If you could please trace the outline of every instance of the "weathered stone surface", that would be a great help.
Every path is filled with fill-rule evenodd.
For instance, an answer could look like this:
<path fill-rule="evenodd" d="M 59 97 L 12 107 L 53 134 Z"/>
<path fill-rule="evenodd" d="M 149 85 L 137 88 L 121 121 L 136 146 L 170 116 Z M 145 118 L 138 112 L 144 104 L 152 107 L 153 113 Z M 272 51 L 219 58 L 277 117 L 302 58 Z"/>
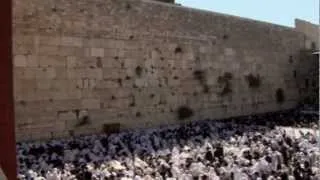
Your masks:
<path fill-rule="evenodd" d="M 121 127 L 127 128 L 156 126 L 162 124 L 177 124 L 176 110 L 181 106 L 190 106 L 196 114 L 187 121 L 208 118 L 219 118 L 271 111 L 293 107 L 299 99 L 298 87 L 294 85 L 296 81 L 292 72 L 300 67 L 299 52 L 304 46 L 304 35 L 291 28 L 225 15 L 196 10 L 168 4 L 158 3 L 151 1 L 128 0 L 116 1 L 110 0 L 100 1 L 73 0 L 67 1 L 49 0 L 45 1 L 37 0 L 28 1 L 14 0 L 14 40 L 13 44 L 14 64 L 14 79 L 17 121 L 17 134 L 19 140 L 68 136 L 70 129 L 76 135 L 101 131 L 104 123 L 121 123 Z M 256 90 L 249 88 L 245 76 L 251 73 L 261 76 L 261 86 Z M 278 104 L 274 95 L 277 88 L 283 88 L 286 98 L 282 105 Z M 90 124 L 79 127 L 74 126 L 80 121 L 83 110 L 90 119 Z M 230 90 L 226 95 L 219 94 L 227 85 Z M 31 12 L 37 12 L 36 18 L 28 18 Z M 50 4 L 55 4 L 57 11 L 53 13 Z M 265 102 L 257 108 L 252 105 L 258 102 Z M 126 4 L 131 4 L 129 9 L 124 8 Z M 87 13 L 82 13 L 79 9 L 83 9 Z M 298 71 L 302 77 L 304 71 Z M 288 62 L 291 55 L 293 62 Z M 170 17 L 166 15 L 170 10 Z"/>

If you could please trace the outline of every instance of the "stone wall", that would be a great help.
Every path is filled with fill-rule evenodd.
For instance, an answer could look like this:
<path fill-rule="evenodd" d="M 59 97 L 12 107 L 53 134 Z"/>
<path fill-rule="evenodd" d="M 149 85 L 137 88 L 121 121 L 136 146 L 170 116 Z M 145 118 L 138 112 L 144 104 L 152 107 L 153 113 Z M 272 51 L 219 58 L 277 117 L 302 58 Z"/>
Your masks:
<path fill-rule="evenodd" d="M 302 51 L 299 66 L 300 67 L 297 72 L 297 83 L 298 81 L 302 101 L 307 101 L 305 102 L 319 104 L 319 55 L 312 55 L 312 53 L 319 51 L 320 35 L 320 29 L 319 25 L 316 25 L 300 19 L 295 19 L 295 27 L 297 31 L 302 32 L 305 36 L 305 49 Z"/>
<path fill-rule="evenodd" d="M 16 129 L 18 140 L 61 137 L 74 134 L 97 133 L 108 127 L 106 124 L 120 124 L 120 129 L 157 126 L 210 118 L 221 118 L 286 109 L 294 106 L 300 98 L 293 71 L 299 66 L 299 51 L 304 45 L 304 35 L 290 28 L 232 16 L 186 8 L 164 3 L 142 0 L 89 0 L 14 0 L 14 66 Z M 190 108 L 193 112 L 193 116 L 180 121 L 177 114 L 180 107 Z M 249 88 L 248 74 L 252 75 Z M 283 91 L 284 99 L 280 96 Z"/>
<path fill-rule="evenodd" d="M 299 19 L 295 19 L 295 27 L 297 31 L 304 33 L 306 37 L 305 44 L 306 48 L 310 49 L 313 48 L 319 50 L 320 36 L 320 29 L 319 25 L 313 24 L 309 22 Z M 312 47 L 313 46 L 315 47 Z"/>

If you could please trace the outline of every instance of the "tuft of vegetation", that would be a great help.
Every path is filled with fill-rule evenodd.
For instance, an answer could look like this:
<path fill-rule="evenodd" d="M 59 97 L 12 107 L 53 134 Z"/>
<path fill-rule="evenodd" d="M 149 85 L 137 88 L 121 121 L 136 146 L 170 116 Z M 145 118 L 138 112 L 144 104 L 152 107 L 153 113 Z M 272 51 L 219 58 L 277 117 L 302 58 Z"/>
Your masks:
<path fill-rule="evenodd" d="M 224 96 L 232 92 L 231 85 L 230 79 L 231 81 L 233 77 L 233 75 L 229 72 L 225 72 L 223 76 L 219 76 L 217 80 L 218 82 L 222 87 L 222 91 L 218 93 L 220 96 Z"/>
<path fill-rule="evenodd" d="M 122 87 L 122 79 L 120 77 L 117 81 L 120 87 Z"/>
<path fill-rule="evenodd" d="M 137 66 L 135 70 L 136 75 L 139 77 L 141 77 L 142 73 L 142 67 L 141 66 Z"/>
<path fill-rule="evenodd" d="M 282 104 L 285 100 L 284 92 L 282 88 L 278 88 L 276 91 L 276 95 L 275 93 L 276 97 L 276 99 L 277 103 Z"/>
<path fill-rule="evenodd" d="M 229 37 L 226 33 L 225 35 L 224 33 L 223 38 L 225 40 L 229 39 Z"/>
<path fill-rule="evenodd" d="M 230 93 L 232 93 L 232 91 L 230 83 L 228 83 L 230 82 L 226 83 L 222 90 L 219 94 L 222 96 L 224 96 Z"/>
<path fill-rule="evenodd" d="M 293 62 L 293 56 L 291 54 L 289 57 L 289 63 L 292 64 Z"/>
<path fill-rule="evenodd" d="M 141 112 L 136 112 L 136 117 L 141 117 Z"/>
<path fill-rule="evenodd" d="M 194 70 L 193 76 L 194 74 L 194 78 L 198 80 L 201 84 L 202 83 L 205 81 L 205 75 L 203 71 L 201 70 L 196 70 L 195 72 Z"/>
<path fill-rule="evenodd" d="M 209 85 L 206 84 L 206 79 L 205 74 L 204 72 L 200 70 L 195 70 L 193 74 L 195 79 L 199 81 L 202 86 L 203 90 L 204 93 L 208 93 L 209 91 Z"/>
<path fill-rule="evenodd" d="M 132 96 L 132 101 L 129 105 L 129 107 L 135 107 L 136 103 L 135 102 L 135 96 L 132 95 L 131 98 Z"/>
<path fill-rule="evenodd" d="M 120 127 L 121 127 L 120 123 L 111 123 L 109 124 L 103 124 L 103 128 L 102 129 L 103 133 L 108 134 L 119 133 L 120 131 Z"/>
<path fill-rule="evenodd" d="M 80 127 L 85 126 L 90 124 L 90 121 L 89 116 L 85 116 L 83 117 L 82 117 L 76 125 L 76 127 Z"/>
<path fill-rule="evenodd" d="M 210 91 L 210 89 L 208 85 L 203 85 L 203 93 L 209 93 Z"/>
<path fill-rule="evenodd" d="M 69 130 L 68 132 L 71 137 L 75 136 L 74 135 L 74 130 Z"/>
<path fill-rule="evenodd" d="M 175 50 L 175 54 L 182 53 L 182 51 L 181 47 L 176 47 Z"/>
<path fill-rule="evenodd" d="M 20 103 L 22 106 L 26 106 L 26 101 L 22 100 L 21 99 Z"/>
<path fill-rule="evenodd" d="M 130 10 L 131 8 L 131 6 L 128 2 L 126 5 L 126 10 Z"/>
<path fill-rule="evenodd" d="M 228 72 L 225 72 L 223 77 L 228 80 L 231 80 L 233 77 L 232 73 Z"/>
<path fill-rule="evenodd" d="M 178 114 L 178 119 L 180 120 L 184 120 L 188 118 L 193 116 L 194 114 L 193 110 L 190 108 L 186 106 L 182 106 L 180 107 L 179 107 L 177 112 Z"/>
<path fill-rule="evenodd" d="M 256 75 L 256 76 L 250 73 L 250 74 L 245 77 L 249 87 L 252 88 L 259 88 L 261 85 L 261 79 L 259 75 Z"/>

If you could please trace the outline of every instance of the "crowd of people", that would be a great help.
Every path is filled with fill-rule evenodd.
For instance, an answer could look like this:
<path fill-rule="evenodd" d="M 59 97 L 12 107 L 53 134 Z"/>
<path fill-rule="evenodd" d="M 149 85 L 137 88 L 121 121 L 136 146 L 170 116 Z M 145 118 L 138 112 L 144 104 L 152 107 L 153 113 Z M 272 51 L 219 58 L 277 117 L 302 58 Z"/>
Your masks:
<path fill-rule="evenodd" d="M 168 179 L 187 180 L 272 180 L 312 180 L 320 179 L 320 149 L 317 143 L 317 134 L 300 132 L 300 136 L 296 136 L 280 127 L 280 126 L 317 128 L 318 115 L 303 116 L 296 110 L 220 120 L 207 120 L 174 126 L 123 132 L 117 134 L 84 136 L 58 140 L 52 140 L 45 142 L 21 142 L 17 144 L 19 179 L 24 180 L 39 180 L 43 179 L 50 180 L 103 180 L 107 179 L 162 180 Z"/>

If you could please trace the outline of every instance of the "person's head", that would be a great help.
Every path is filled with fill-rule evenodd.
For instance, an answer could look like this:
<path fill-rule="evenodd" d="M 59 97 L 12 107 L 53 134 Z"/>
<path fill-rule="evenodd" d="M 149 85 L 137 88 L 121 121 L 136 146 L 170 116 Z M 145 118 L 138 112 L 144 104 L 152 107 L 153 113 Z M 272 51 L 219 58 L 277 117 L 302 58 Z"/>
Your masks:
<path fill-rule="evenodd" d="M 271 163 L 272 162 L 272 158 L 270 156 L 266 156 L 265 159 L 268 163 Z"/>
<path fill-rule="evenodd" d="M 304 167 L 307 168 L 311 167 L 310 166 L 310 163 L 307 161 L 304 162 Z"/>
<path fill-rule="evenodd" d="M 210 178 L 206 175 L 202 175 L 201 180 L 208 180 Z"/>

